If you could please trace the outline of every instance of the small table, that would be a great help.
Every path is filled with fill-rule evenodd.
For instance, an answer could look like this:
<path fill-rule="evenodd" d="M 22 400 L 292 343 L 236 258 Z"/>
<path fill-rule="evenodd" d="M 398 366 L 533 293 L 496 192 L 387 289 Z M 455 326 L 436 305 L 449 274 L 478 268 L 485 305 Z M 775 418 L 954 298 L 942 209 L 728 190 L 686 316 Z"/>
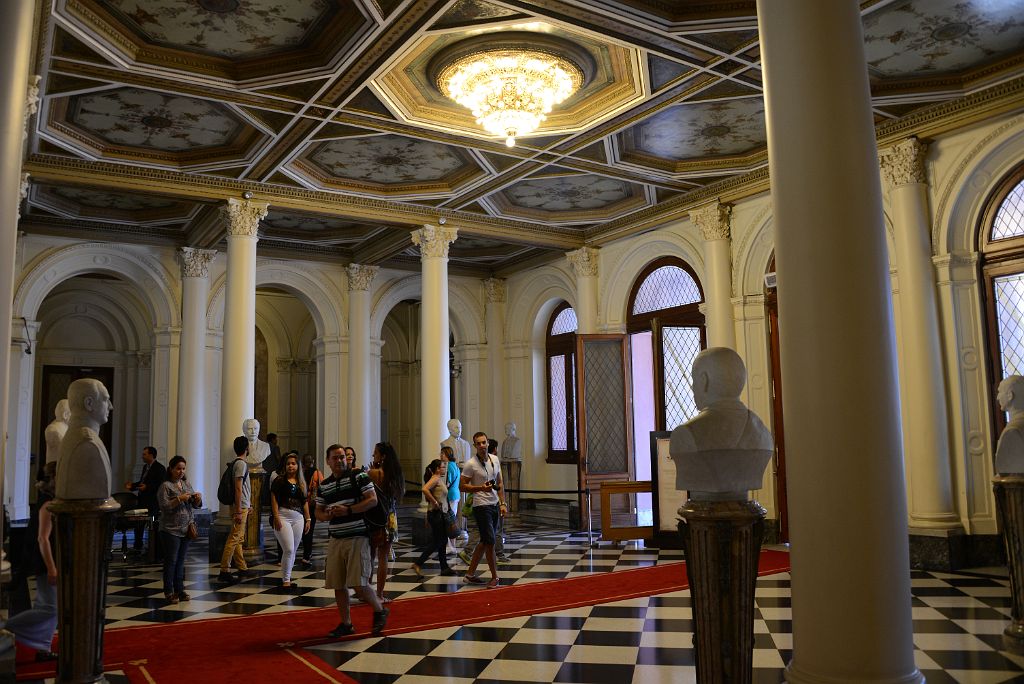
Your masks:
<path fill-rule="evenodd" d="M 127 561 L 128 556 L 127 537 L 127 531 L 129 527 L 139 523 L 144 523 L 150 521 L 150 516 L 147 511 L 146 513 L 134 513 L 130 515 L 126 514 L 121 516 L 122 534 L 122 543 L 121 547 L 122 555 L 122 561 Z M 153 547 L 152 538 L 149 546 Z"/>

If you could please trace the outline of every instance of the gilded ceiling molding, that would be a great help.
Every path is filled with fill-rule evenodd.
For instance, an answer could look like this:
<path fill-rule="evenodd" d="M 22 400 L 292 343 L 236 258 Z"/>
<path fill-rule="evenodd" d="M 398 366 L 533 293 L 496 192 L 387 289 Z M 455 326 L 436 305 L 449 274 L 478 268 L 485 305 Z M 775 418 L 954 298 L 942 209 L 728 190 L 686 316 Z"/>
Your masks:
<path fill-rule="evenodd" d="M 915 137 L 911 137 L 887 150 L 880 153 L 880 170 L 887 187 L 890 189 L 909 184 L 927 184 L 927 177 L 925 163 L 928 148 L 927 144 L 921 142 Z"/>
<path fill-rule="evenodd" d="M 483 281 L 486 295 L 486 301 L 488 304 L 497 303 L 505 303 L 507 300 L 507 287 L 505 279 L 492 277 Z"/>
<path fill-rule="evenodd" d="M 264 202 L 253 202 L 247 199 L 241 200 L 234 198 L 229 198 L 222 210 L 228 223 L 227 232 L 229 236 L 258 237 L 259 221 L 267 216 L 269 204 Z"/>
<path fill-rule="evenodd" d="M 458 235 L 458 229 L 445 226 L 436 226 L 427 224 L 418 230 L 412 232 L 412 242 L 420 247 L 421 259 L 441 257 L 448 259 L 449 245 L 456 240 Z"/>
<path fill-rule="evenodd" d="M 379 271 L 379 266 L 364 265 L 353 263 L 347 266 L 346 269 L 348 276 L 348 291 L 368 291 L 374 278 Z"/>
<path fill-rule="evenodd" d="M 183 247 L 178 250 L 178 256 L 182 271 L 182 277 L 187 278 L 207 278 L 209 274 L 208 266 L 217 254 L 216 250 L 208 250 L 189 247 Z"/>
<path fill-rule="evenodd" d="M 731 205 L 718 202 L 713 202 L 689 212 L 689 217 L 692 223 L 699 229 L 704 241 L 721 240 L 729 240 L 731 236 Z"/>
<path fill-rule="evenodd" d="M 590 247 L 584 247 L 565 254 L 574 271 L 576 277 L 595 277 L 598 275 L 599 253 L 598 249 Z"/>

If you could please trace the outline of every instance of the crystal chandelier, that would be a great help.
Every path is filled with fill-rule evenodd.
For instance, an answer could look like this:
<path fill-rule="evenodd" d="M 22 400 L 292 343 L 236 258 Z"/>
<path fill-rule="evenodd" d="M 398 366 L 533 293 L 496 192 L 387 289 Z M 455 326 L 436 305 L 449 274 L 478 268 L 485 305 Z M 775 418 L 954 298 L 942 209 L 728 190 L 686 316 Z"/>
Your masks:
<path fill-rule="evenodd" d="M 508 147 L 514 146 L 516 137 L 536 131 L 553 107 L 562 102 L 578 90 L 585 79 L 582 70 L 570 60 L 538 50 L 513 48 L 497 48 L 473 53 L 459 58 L 444 67 L 438 77 L 438 86 L 443 94 L 472 111 L 478 124 L 491 134 L 505 137 Z"/>

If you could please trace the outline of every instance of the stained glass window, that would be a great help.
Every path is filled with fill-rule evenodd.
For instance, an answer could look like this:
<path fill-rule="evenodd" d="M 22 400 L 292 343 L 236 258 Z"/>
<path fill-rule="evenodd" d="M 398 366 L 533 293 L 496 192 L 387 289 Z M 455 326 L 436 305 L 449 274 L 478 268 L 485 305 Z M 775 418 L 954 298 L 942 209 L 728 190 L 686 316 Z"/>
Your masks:
<path fill-rule="evenodd" d="M 1024 272 L 1011 275 L 994 278 L 995 305 L 1003 376 L 1024 374 Z"/>
<path fill-rule="evenodd" d="M 1017 184 L 1001 204 L 994 221 L 991 233 L 991 240 L 997 240 L 1024 236 L 1024 181 Z"/>
<path fill-rule="evenodd" d="M 701 350 L 701 329 L 696 327 L 663 327 L 664 402 L 667 427 L 673 428 L 696 416 L 697 410 L 692 389 L 692 367 L 694 359 Z"/>
<path fill-rule="evenodd" d="M 649 274 L 637 292 L 631 312 L 635 315 L 701 302 L 702 298 L 700 290 L 693 278 L 687 271 L 677 266 L 667 265 L 658 268 Z"/>
<path fill-rule="evenodd" d="M 552 324 L 550 334 L 556 335 L 574 332 L 577 330 L 578 324 L 575 312 L 571 307 L 567 307 L 557 314 Z"/>

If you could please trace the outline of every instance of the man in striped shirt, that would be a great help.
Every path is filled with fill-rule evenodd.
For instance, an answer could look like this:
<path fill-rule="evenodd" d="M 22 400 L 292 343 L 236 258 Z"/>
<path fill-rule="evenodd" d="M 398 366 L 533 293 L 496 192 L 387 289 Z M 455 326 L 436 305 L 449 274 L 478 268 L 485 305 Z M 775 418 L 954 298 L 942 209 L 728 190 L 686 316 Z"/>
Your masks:
<path fill-rule="evenodd" d="M 341 618 L 339 625 L 329 633 L 330 637 L 339 638 L 354 632 L 350 612 L 349 586 L 353 588 L 358 597 L 373 608 L 372 635 L 379 635 L 386 625 L 388 610 L 382 607 L 370 584 L 372 565 L 369 542 L 363 514 L 378 505 L 373 483 L 364 471 L 346 469 L 343 446 L 334 443 L 326 450 L 326 461 L 332 475 L 319 484 L 316 500 L 316 519 L 329 523 L 329 536 L 325 572 L 325 588 L 333 589 Z"/>

